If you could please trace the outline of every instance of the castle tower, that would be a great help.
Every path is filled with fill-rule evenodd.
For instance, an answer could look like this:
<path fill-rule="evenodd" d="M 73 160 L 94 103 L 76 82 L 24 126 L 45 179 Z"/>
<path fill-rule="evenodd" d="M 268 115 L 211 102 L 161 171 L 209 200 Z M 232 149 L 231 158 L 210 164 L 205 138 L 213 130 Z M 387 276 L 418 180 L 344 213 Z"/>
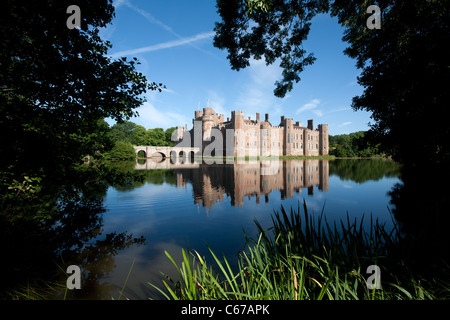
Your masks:
<path fill-rule="evenodd" d="M 245 146 L 244 123 L 244 112 L 242 111 L 232 111 L 231 114 L 232 129 L 234 129 L 235 138 L 234 145 L 234 156 L 245 156 Z"/>
<path fill-rule="evenodd" d="M 329 139 L 328 128 L 328 124 L 320 124 L 318 125 L 319 135 L 319 154 L 322 155 L 328 155 L 329 153 Z"/>
<path fill-rule="evenodd" d="M 288 118 L 284 119 L 284 131 L 285 135 L 284 144 L 284 148 L 285 150 L 284 155 L 292 155 L 293 151 L 294 139 L 294 134 L 293 119 L 291 118 Z"/>

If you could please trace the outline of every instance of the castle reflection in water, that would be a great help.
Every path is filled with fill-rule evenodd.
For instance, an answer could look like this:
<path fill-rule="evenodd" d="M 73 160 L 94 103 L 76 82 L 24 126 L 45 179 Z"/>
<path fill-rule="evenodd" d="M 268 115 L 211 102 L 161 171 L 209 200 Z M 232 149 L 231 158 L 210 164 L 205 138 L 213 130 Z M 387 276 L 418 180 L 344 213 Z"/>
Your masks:
<path fill-rule="evenodd" d="M 136 163 L 136 170 L 174 169 L 176 173 L 176 187 L 184 187 L 188 184 L 192 184 L 194 195 L 194 203 L 201 204 L 206 207 L 212 207 L 215 203 L 223 201 L 225 197 L 231 198 L 231 206 L 243 206 L 245 196 L 249 199 L 256 196 L 256 203 L 260 203 L 262 196 L 267 203 L 270 193 L 275 190 L 279 190 L 281 194 L 281 199 L 292 198 L 295 193 L 301 193 L 303 189 L 307 189 L 308 195 L 313 195 L 315 185 L 321 191 L 328 191 L 329 185 L 329 161 L 314 159 L 309 160 L 265 161 L 249 161 L 242 163 L 209 165 L 205 164 L 184 162 L 173 163 L 168 159 L 161 162 L 154 162 L 151 158 Z"/>

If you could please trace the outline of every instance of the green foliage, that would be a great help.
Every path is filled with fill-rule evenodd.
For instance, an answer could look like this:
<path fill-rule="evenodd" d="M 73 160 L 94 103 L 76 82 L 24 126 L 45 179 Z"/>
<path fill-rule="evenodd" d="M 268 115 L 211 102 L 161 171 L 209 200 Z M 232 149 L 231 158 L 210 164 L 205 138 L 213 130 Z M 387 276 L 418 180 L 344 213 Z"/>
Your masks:
<path fill-rule="evenodd" d="M 330 226 L 322 212 L 319 218 L 309 214 L 304 201 L 302 215 L 300 205 L 297 211 L 291 209 L 290 213 L 283 208 L 272 217 L 272 235 L 256 221 L 259 232 L 257 239 L 246 238 L 247 248 L 238 255 L 238 270 L 234 271 L 225 257 L 221 259 L 210 249 L 215 268 L 195 251 L 188 253 L 182 250 L 183 259 L 180 268 L 168 252 L 166 254 L 177 270 L 181 280 L 168 282 L 163 281 L 166 291 L 152 284 L 150 284 L 168 299 L 195 300 L 232 300 L 263 299 L 288 300 L 364 300 L 449 299 L 450 282 L 433 277 L 425 278 L 406 267 L 408 247 L 404 245 L 397 226 L 391 231 L 377 221 L 371 219 L 369 231 L 363 228 L 363 217 L 360 222 L 347 220 Z M 381 270 L 381 288 L 369 290 L 366 281 L 366 268 L 370 265 L 378 265 Z"/>
<path fill-rule="evenodd" d="M 161 128 L 153 128 L 155 129 L 150 129 L 147 131 L 149 139 L 149 145 L 153 145 L 156 146 L 160 145 L 161 146 L 165 146 L 169 144 L 166 142 L 166 138 L 164 130 Z"/>
<path fill-rule="evenodd" d="M 446 112 L 450 95 L 448 88 L 450 81 L 450 75 L 447 58 L 450 54 L 450 49 L 444 44 L 450 42 L 450 8 L 446 0 L 423 1 L 419 0 L 394 0 L 378 2 L 382 12 L 381 30 L 369 30 L 364 27 L 366 16 L 362 15 L 365 2 L 359 1 L 350 5 L 346 0 L 335 1 L 333 13 L 346 28 L 343 39 L 350 44 L 345 53 L 356 60 L 357 67 L 361 69 L 361 74 L 358 78 L 358 82 L 364 89 L 364 93 L 353 98 L 352 106 L 354 110 L 367 110 L 374 121 L 370 128 L 374 139 L 379 142 L 385 151 L 391 153 L 397 161 L 413 164 L 433 163 L 437 164 L 450 162 L 450 150 L 447 142 L 450 127 L 445 117 L 437 116 Z M 417 126 L 429 127 L 430 131 L 424 132 Z"/>
<path fill-rule="evenodd" d="M 114 146 L 111 150 L 111 151 L 107 153 L 106 158 L 113 160 L 130 160 L 135 158 L 135 151 L 133 146 L 131 143 L 123 141 L 116 141 Z"/>
<path fill-rule="evenodd" d="M 362 183 L 371 180 L 378 180 L 384 177 L 400 177 L 400 164 L 394 161 L 385 159 L 336 159 L 330 163 L 329 172 L 330 175 L 337 175 L 342 180 L 350 180 L 358 183 Z"/>
<path fill-rule="evenodd" d="M 165 141 L 168 142 L 169 146 L 171 146 L 175 143 L 172 142 L 172 135 L 173 133 L 176 129 L 176 127 L 170 127 L 165 130 Z"/>
<path fill-rule="evenodd" d="M 132 144 L 135 145 L 147 145 L 149 138 L 148 140 L 148 136 L 146 128 L 140 125 L 136 125 L 136 126 L 132 132 L 131 135 L 130 139 Z"/>
<path fill-rule="evenodd" d="M 22 2 L 7 0 L 2 2 L 3 15 L 0 24 L 2 39 L 0 43 L 0 129 L 0 169 L 2 182 L 0 194 L 8 196 L 16 186 L 15 181 L 21 181 L 24 176 L 33 177 L 41 176 L 43 185 L 63 183 L 67 177 L 75 172 L 74 168 L 86 154 L 96 156 L 114 146 L 106 134 L 108 127 L 102 119 L 109 117 L 118 121 L 137 115 L 135 109 L 145 101 L 143 94 L 147 91 L 161 89 L 161 85 L 149 83 L 144 75 L 136 70 L 137 59 L 113 59 L 107 55 L 112 44 L 99 38 L 99 30 L 111 23 L 114 16 L 114 7 L 111 0 L 84 0 L 77 3 L 82 9 L 82 19 L 81 28 L 71 30 L 66 27 L 67 7 L 73 3 L 69 1 L 41 0 Z"/>
<path fill-rule="evenodd" d="M 112 141 L 122 141 L 132 143 L 130 144 L 135 145 L 168 146 L 173 146 L 173 141 L 172 143 L 171 138 L 172 132 L 177 128 L 171 127 L 165 130 L 161 128 L 147 129 L 130 121 L 122 121 L 124 122 L 117 123 L 112 126 L 110 131 L 109 136 Z"/>
<path fill-rule="evenodd" d="M 214 46 L 228 50 L 228 57 L 232 70 L 239 70 L 249 66 L 251 57 L 258 60 L 264 58 L 267 64 L 272 64 L 278 59 L 283 70 L 281 81 L 277 81 L 274 94 L 279 97 L 284 97 L 286 93 L 292 90 L 294 82 L 300 82 L 299 74 L 307 66 L 312 64 L 316 59 L 313 54 L 306 52 L 301 45 L 302 41 L 306 39 L 310 29 L 310 20 L 318 13 L 328 11 L 328 1 L 317 1 L 305 3 L 293 2 L 256 0 L 243 1 L 237 0 L 217 0 L 217 9 L 223 21 L 216 23 L 215 30 Z M 256 23 L 250 28 L 250 19 Z"/>
<path fill-rule="evenodd" d="M 337 157 L 368 157 L 381 156 L 379 149 L 379 144 L 375 145 L 375 146 L 367 139 L 365 131 L 360 131 L 354 133 L 337 135 L 329 137 L 329 144 L 331 148 L 330 153 L 331 155 L 335 155 Z"/>
<path fill-rule="evenodd" d="M 450 7 L 447 0 L 384 0 L 371 3 L 365 0 L 274 1 L 258 0 L 217 0 L 218 12 L 222 20 L 216 23 L 214 45 L 219 48 L 227 50 L 231 68 L 237 70 L 248 67 L 251 59 L 264 59 L 268 65 L 278 61 L 283 70 L 281 79 L 275 83 L 274 95 L 284 97 L 300 79 L 300 73 L 315 60 L 312 53 L 308 54 L 301 48 L 309 33 L 311 19 L 319 13 L 328 13 L 335 17 L 344 28 L 343 40 L 350 44 L 343 52 L 356 60 L 356 66 L 362 70 L 357 82 L 365 89 L 362 94 L 353 98 L 352 109 L 369 111 L 374 121 L 371 125 L 371 141 L 375 144 L 381 143 L 382 151 L 402 162 L 422 165 L 431 162 L 442 165 L 442 169 L 448 170 L 446 164 L 450 162 L 450 145 L 448 141 L 450 126 L 445 115 L 450 99 L 448 58 L 450 51 Z M 366 11 L 370 4 L 377 4 L 381 10 L 381 29 L 369 30 L 366 23 L 370 15 Z M 351 148 L 345 146 L 339 151 L 341 155 L 352 156 Z"/>
<path fill-rule="evenodd" d="M 109 135 L 110 135 L 110 139 L 115 142 L 118 141 L 122 141 L 132 143 L 132 135 L 137 126 L 136 124 L 130 121 L 124 121 L 115 124 L 112 126 Z"/>

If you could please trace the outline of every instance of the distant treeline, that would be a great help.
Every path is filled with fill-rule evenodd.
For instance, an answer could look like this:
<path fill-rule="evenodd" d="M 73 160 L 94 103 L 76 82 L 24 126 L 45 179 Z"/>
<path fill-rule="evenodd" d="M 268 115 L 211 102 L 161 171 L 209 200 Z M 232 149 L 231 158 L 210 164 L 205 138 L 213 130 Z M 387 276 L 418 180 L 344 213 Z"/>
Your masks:
<path fill-rule="evenodd" d="M 329 153 L 338 157 L 367 157 L 384 156 L 379 149 L 379 144 L 373 144 L 365 131 L 359 131 L 354 133 L 329 136 L 329 143 L 330 149 Z"/>
<path fill-rule="evenodd" d="M 146 129 L 143 125 L 138 125 L 130 121 L 124 121 L 121 123 L 117 123 L 110 127 L 104 120 L 100 120 L 98 125 L 102 130 L 98 131 L 103 133 L 103 142 L 101 152 L 106 159 L 119 160 L 126 160 L 135 158 L 134 145 L 168 146 L 173 146 L 173 142 L 171 140 L 172 133 L 177 128 L 173 127 L 165 129 L 160 128 Z"/>

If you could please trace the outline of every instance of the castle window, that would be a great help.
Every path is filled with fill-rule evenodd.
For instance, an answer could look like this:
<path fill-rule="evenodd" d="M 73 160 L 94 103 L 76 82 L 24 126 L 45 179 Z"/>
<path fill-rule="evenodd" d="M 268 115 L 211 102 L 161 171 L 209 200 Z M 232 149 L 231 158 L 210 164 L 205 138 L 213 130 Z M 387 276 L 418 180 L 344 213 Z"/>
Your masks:
<path fill-rule="evenodd" d="M 257 131 L 255 130 L 254 132 L 254 136 L 257 136 Z"/>

